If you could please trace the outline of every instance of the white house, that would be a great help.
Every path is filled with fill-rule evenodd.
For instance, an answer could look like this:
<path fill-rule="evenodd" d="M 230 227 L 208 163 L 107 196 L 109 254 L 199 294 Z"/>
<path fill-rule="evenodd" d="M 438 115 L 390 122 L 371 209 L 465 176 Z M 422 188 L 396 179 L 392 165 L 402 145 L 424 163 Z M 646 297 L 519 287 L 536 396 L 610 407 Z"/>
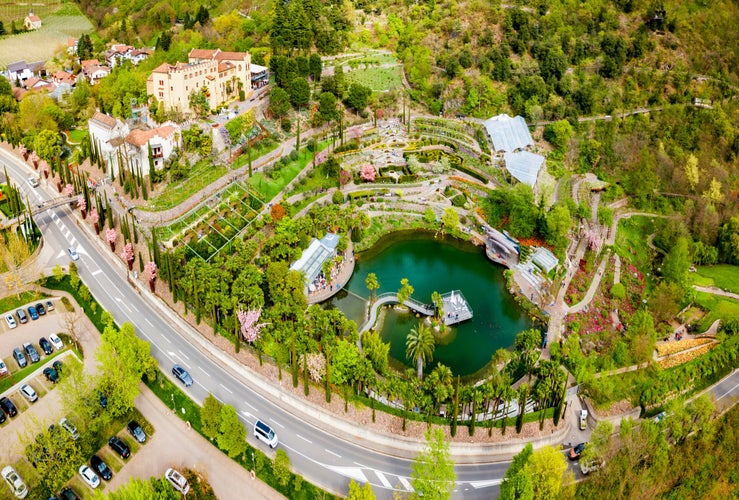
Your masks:
<path fill-rule="evenodd" d="M 41 76 L 44 71 L 44 62 L 42 61 L 32 63 L 28 63 L 24 60 L 23 60 L 9 64 L 5 73 L 6 76 L 11 83 L 22 82 L 29 78 Z"/>
<path fill-rule="evenodd" d="M 180 127 L 172 122 L 168 122 L 160 127 L 151 129 L 129 128 L 128 124 L 103 113 L 97 112 L 88 122 L 89 134 L 107 167 L 107 172 L 110 177 L 118 176 L 120 164 L 131 170 L 144 175 L 148 175 L 150 166 L 149 157 L 149 147 L 151 147 L 152 162 L 156 170 L 162 168 L 165 162 L 176 148 L 180 148 L 182 140 Z"/>
<path fill-rule="evenodd" d="M 26 30 L 30 31 L 40 29 L 42 26 L 42 20 L 31 11 L 28 16 L 24 19 L 24 23 L 23 25 Z"/>
<path fill-rule="evenodd" d="M 101 79 L 107 77 L 111 72 L 111 68 L 107 66 L 101 65 L 97 59 L 81 61 L 82 75 L 91 85 L 98 83 Z"/>

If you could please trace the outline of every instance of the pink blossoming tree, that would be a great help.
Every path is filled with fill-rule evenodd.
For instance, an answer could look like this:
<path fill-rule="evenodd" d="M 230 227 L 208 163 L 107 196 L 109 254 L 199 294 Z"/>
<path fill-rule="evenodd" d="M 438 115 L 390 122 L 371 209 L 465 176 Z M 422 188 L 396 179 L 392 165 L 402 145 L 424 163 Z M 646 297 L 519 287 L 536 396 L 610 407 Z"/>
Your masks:
<path fill-rule="evenodd" d="M 376 173 L 374 167 L 370 165 L 363 165 L 360 170 L 360 175 L 361 179 L 366 180 L 364 181 L 370 182 L 374 181 L 376 177 Z"/>
<path fill-rule="evenodd" d="M 66 196 L 71 197 L 74 193 L 74 188 L 71 184 L 67 184 L 64 188 L 63 190 L 63 194 Z"/>
<path fill-rule="evenodd" d="M 130 272 L 132 270 L 134 259 L 134 251 L 132 243 L 127 243 L 124 248 L 124 251 L 122 252 L 122 256 L 124 260 L 127 264 Z"/>
<path fill-rule="evenodd" d="M 80 198 L 78 201 L 77 206 L 80 210 L 83 219 L 85 219 L 87 214 L 86 211 L 87 210 L 87 206 L 86 202 L 84 198 Z"/>
<path fill-rule="evenodd" d="M 155 263 L 150 261 L 144 265 L 144 270 L 148 277 L 149 286 L 152 293 L 155 292 L 155 284 L 157 277 L 158 271 L 157 267 Z"/>
<path fill-rule="evenodd" d="M 57 171 L 54 176 L 54 182 L 56 185 L 58 192 L 61 193 L 62 191 L 61 179 L 59 174 Z"/>
<path fill-rule="evenodd" d="M 261 330 L 267 323 L 257 323 L 260 317 L 262 309 L 261 307 L 255 310 L 239 310 L 237 313 L 237 317 L 240 323 L 240 333 L 245 340 L 251 344 L 253 344 L 257 339 Z"/>
<path fill-rule="evenodd" d="M 99 224 L 99 216 L 95 207 L 93 207 L 90 213 L 90 219 L 94 226 L 94 227 L 96 234 L 99 234 L 100 229 Z"/>
<path fill-rule="evenodd" d="M 113 228 L 109 228 L 111 229 L 107 229 L 105 234 L 106 238 L 110 245 L 112 253 L 113 252 L 115 252 L 115 245 L 117 238 L 117 233 L 115 229 Z"/>

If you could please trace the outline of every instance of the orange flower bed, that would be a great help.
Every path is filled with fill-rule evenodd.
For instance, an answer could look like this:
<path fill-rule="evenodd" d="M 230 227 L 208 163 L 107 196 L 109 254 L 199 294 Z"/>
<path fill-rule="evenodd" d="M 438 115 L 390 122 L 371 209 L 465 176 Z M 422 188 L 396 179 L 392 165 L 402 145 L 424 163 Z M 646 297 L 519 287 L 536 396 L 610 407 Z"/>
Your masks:
<path fill-rule="evenodd" d="M 712 342 L 712 339 L 702 338 L 697 338 L 693 339 L 688 339 L 680 341 L 674 341 L 658 344 L 655 346 L 659 357 L 670 355 Z"/>
<path fill-rule="evenodd" d="M 714 343 L 704 345 L 696 349 L 685 352 L 681 352 L 658 361 L 659 366 L 664 369 L 670 368 L 690 361 L 706 353 L 718 344 L 714 342 Z"/>

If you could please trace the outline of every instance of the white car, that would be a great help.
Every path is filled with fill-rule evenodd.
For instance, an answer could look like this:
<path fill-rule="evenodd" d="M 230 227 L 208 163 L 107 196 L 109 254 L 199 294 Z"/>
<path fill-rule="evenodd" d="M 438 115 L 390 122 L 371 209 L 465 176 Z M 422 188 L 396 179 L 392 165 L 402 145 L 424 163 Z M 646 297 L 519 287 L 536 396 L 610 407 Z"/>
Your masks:
<path fill-rule="evenodd" d="M 28 493 L 28 488 L 12 466 L 7 466 L 2 469 L 1 475 L 15 496 L 17 498 L 22 499 L 26 497 Z"/>
<path fill-rule="evenodd" d="M 63 349 L 64 345 L 62 341 L 57 334 L 50 334 L 49 336 L 49 340 L 56 350 L 58 351 Z"/>
<path fill-rule="evenodd" d="M 38 400 L 38 396 L 35 390 L 28 384 L 23 384 L 20 388 L 20 393 L 30 402 L 34 402 Z"/>
<path fill-rule="evenodd" d="M 588 411 L 586 410 L 581 410 L 579 420 L 579 424 L 580 430 L 586 430 L 587 426 Z"/>
<path fill-rule="evenodd" d="M 87 465 L 82 465 L 79 469 L 79 473 L 83 480 L 93 489 L 97 488 L 100 484 L 100 480 L 96 473 Z"/>
<path fill-rule="evenodd" d="M 38 187 L 39 185 L 39 181 L 37 177 L 31 176 L 27 178 L 29 185 L 34 188 Z"/>
<path fill-rule="evenodd" d="M 5 315 L 5 319 L 7 326 L 11 329 L 17 328 L 17 324 L 12 314 L 9 313 Z"/>
<path fill-rule="evenodd" d="M 170 467 L 165 473 L 166 478 L 179 493 L 186 495 L 189 491 L 189 485 L 186 479 L 176 470 Z"/>
<path fill-rule="evenodd" d="M 1 359 L 0 362 L 0 376 L 4 376 L 4 375 L 8 374 L 8 370 L 6 365 L 5 364 Z"/>
<path fill-rule="evenodd" d="M 69 247 L 67 250 L 70 257 L 73 261 L 75 261 L 79 260 L 79 256 L 75 248 L 73 247 Z"/>

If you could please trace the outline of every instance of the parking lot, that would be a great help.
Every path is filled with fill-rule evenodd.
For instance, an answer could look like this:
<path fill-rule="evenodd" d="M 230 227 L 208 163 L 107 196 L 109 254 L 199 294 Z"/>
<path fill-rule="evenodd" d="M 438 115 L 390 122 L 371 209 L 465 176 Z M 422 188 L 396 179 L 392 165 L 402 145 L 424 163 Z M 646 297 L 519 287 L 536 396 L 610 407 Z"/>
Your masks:
<path fill-rule="evenodd" d="M 136 407 L 155 430 L 144 445 L 136 444 L 124 428 L 118 434 L 131 447 L 132 457 L 124 461 L 105 445 L 98 453 L 113 470 L 113 479 L 109 482 L 103 482 L 104 491 L 113 491 L 133 477 L 147 479 L 152 476 L 162 477 L 168 467 L 189 468 L 197 471 L 207 478 L 219 499 L 277 499 L 283 497 L 259 480 L 251 479 L 249 473 L 185 424 L 142 383 L 142 393 L 136 400 Z M 38 345 L 39 337 L 66 331 L 69 314 L 59 300 L 54 299 L 55 310 L 10 330 L 4 320 L 0 322 L 0 356 L 5 362 L 10 373 L 0 381 L 20 370 L 12 355 L 12 350 L 26 342 L 32 342 L 41 356 L 40 362 L 28 365 L 35 367 L 32 374 L 22 380 L 16 380 L 14 385 L 0 395 L 10 397 L 18 408 L 19 414 L 0 425 L 0 465 L 12 464 L 24 459 L 24 441 L 45 429 L 52 423 L 57 423 L 64 414 L 60 394 L 42 374 L 42 368 L 53 363 Z M 97 363 L 93 354 L 100 341 L 100 335 L 88 318 L 79 312 L 76 322 L 77 336 L 85 356 L 84 363 L 85 372 L 94 373 Z M 21 383 L 29 383 L 38 394 L 38 401 L 30 403 L 18 391 Z M 75 474 L 69 483 L 77 493 L 89 496 L 91 489 Z M 50 355 L 67 363 L 66 357 L 74 355 L 67 345 L 60 355 L 55 351 Z M 0 500 L 11 493 L 3 483 L 0 487 Z"/>

